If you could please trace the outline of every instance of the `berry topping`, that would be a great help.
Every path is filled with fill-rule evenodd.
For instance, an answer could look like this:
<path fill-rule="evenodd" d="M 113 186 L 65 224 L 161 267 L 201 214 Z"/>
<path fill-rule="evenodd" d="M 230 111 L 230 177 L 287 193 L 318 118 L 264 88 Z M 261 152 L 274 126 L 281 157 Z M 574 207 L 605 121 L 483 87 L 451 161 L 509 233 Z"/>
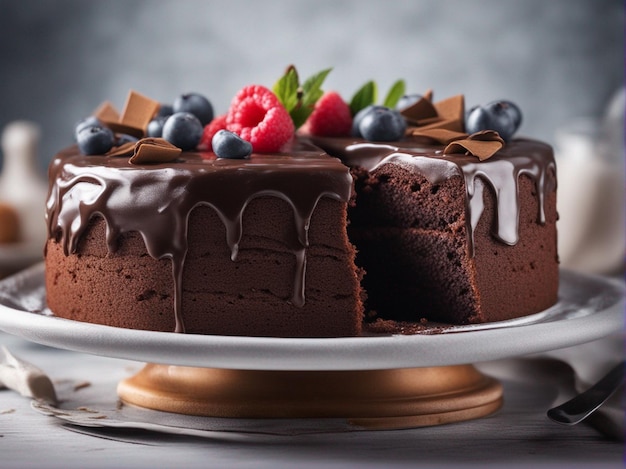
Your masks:
<path fill-rule="evenodd" d="M 337 92 L 327 92 L 318 100 L 312 113 L 309 117 L 306 123 L 308 133 L 318 136 L 323 136 L 336 137 L 349 135 L 352 125 L 352 117 L 350 109 L 348 105 Z"/>
<path fill-rule="evenodd" d="M 477 132 L 485 130 L 493 130 L 497 132 L 505 142 L 509 141 L 518 128 L 522 118 L 519 108 L 514 104 L 508 101 L 494 101 L 484 106 L 476 106 L 469 111 L 466 120 L 466 131 L 471 134 Z"/>
<path fill-rule="evenodd" d="M 173 106 L 169 104 L 160 104 L 159 111 L 158 109 L 157 116 L 162 116 L 167 117 L 173 114 L 174 113 Z"/>
<path fill-rule="evenodd" d="M 384 106 L 371 104 L 362 109 L 355 114 L 353 121 L 352 128 L 351 132 L 352 136 L 362 138 L 363 136 L 361 133 L 359 126 L 364 116 L 366 116 L 369 112 L 381 109 L 385 109 Z"/>
<path fill-rule="evenodd" d="M 102 126 L 103 124 L 96 116 L 90 116 L 80 121 L 76 124 L 74 132 L 75 140 L 77 140 L 79 132 L 83 129 L 87 127 L 94 126 Z"/>
<path fill-rule="evenodd" d="M 363 138 L 372 141 L 393 141 L 401 139 L 404 135 L 406 128 L 406 123 L 401 114 L 397 111 L 381 106 L 369 110 L 359 121 L 358 129 Z"/>
<path fill-rule="evenodd" d="M 241 138 L 250 142 L 255 152 L 266 153 L 279 151 L 281 147 L 291 139 L 295 131 L 294 124 L 288 112 L 271 90 L 259 85 L 251 85 L 245 87 L 234 97 L 226 119 L 227 129 L 238 134 Z"/>
<path fill-rule="evenodd" d="M 522 122 L 522 114 L 520 108 L 514 103 L 510 101 L 504 100 L 500 100 L 499 103 L 511 117 L 515 126 L 516 130 L 519 129 Z M 486 106 L 488 106 L 496 103 L 491 103 Z"/>
<path fill-rule="evenodd" d="M 203 132 L 203 127 L 200 121 L 193 114 L 186 112 L 178 112 L 167 118 L 163 127 L 162 137 L 166 140 L 184 151 L 194 149 L 199 142 Z"/>
<path fill-rule="evenodd" d="M 187 112 L 196 116 L 203 126 L 209 123 L 213 118 L 214 114 L 212 105 L 206 97 L 197 93 L 189 93 L 181 96 L 175 100 L 172 107 L 174 113 L 183 112 Z"/>
<path fill-rule="evenodd" d="M 212 147 L 214 152 L 219 158 L 242 159 L 248 157 L 252 152 L 252 146 L 249 141 L 244 140 L 234 133 L 227 130 L 220 130 L 212 137 Z"/>
<path fill-rule="evenodd" d="M 99 155 L 108 152 L 113 146 L 115 142 L 115 137 L 112 131 L 108 128 L 101 125 L 88 125 L 90 126 L 85 126 L 77 133 L 77 144 L 82 154 L 89 155 Z"/>
<path fill-rule="evenodd" d="M 226 129 L 226 119 L 227 115 L 225 114 L 219 116 L 215 118 L 208 124 L 204 128 L 202 136 L 199 144 L 198 145 L 199 150 L 212 150 L 212 141 L 213 137 L 218 131 Z"/>
<path fill-rule="evenodd" d="M 169 116 L 164 115 L 162 116 L 158 115 L 149 122 L 146 131 L 147 137 L 158 138 L 162 137 L 163 127 L 165 123 Z"/>

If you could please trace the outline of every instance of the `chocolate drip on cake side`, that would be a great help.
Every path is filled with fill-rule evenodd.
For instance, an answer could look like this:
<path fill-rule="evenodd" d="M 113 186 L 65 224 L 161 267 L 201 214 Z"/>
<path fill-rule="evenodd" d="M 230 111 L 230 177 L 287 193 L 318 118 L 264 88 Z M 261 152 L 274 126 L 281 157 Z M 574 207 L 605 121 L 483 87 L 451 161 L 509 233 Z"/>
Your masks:
<path fill-rule="evenodd" d="M 469 256 L 474 257 L 474 232 L 484 211 L 483 192 L 485 185 L 489 185 L 496 199 L 496 220 L 493 220 L 494 227 L 493 234 L 501 242 L 513 246 L 518 243 L 519 211 L 518 183 L 521 175 L 528 175 L 535 184 L 538 203 L 537 223 L 543 225 L 545 221 L 545 202 L 547 195 L 555 190 L 555 175 L 556 169 L 552 148 L 544 143 L 527 139 L 516 139 L 489 159 L 480 162 L 475 156 L 458 154 L 444 155 L 442 146 L 420 145 L 419 141 L 409 140 L 387 144 L 343 139 L 316 138 L 312 140 L 330 154 L 339 158 L 351 167 L 360 167 L 371 172 L 388 163 L 399 165 L 410 171 L 414 171 L 421 174 L 432 184 L 437 184 L 455 176 L 463 176 L 467 193 L 465 202 L 467 213 L 466 222 Z"/>
<path fill-rule="evenodd" d="M 198 206 L 211 206 L 224 224 L 232 261 L 236 261 L 242 234 L 242 217 L 248 203 L 254 198 L 267 196 L 280 198 L 292 206 L 294 217 L 294 236 L 284 241 L 296 258 L 292 303 L 297 306 L 305 305 L 306 254 L 309 222 L 320 197 L 330 197 L 347 203 L 351 194 L 352 181 L 347 168 L 333 158 L 309 148 L 297 148 L 290 154 L 254 155 L 248 160 L 224 160 L 204 157 L 195 153 L 184 153 L 177 162 L 154 165 L 133 165 L 123 158 L 80 155 L 75 147 L 58 154 L 50 168 L 49 177 L 52 182 L 47 202 L 46 218 L 49 238 L 57 240 L 62 245 L 65 255 L 75 253 L 80 239 L 92 218 L 100 215 L 106 222 L 108 251 L 116 250 L 116 239 L 125 232 L 139 232 L 143 238 L 148 254 L 155 259 L 171 259 L 174 288 L 174 312 L 177 332 L 184 332 L 181 304 L 183 287 L 182 277 L 187 249 L 187 225 L 190 212 Z"/>

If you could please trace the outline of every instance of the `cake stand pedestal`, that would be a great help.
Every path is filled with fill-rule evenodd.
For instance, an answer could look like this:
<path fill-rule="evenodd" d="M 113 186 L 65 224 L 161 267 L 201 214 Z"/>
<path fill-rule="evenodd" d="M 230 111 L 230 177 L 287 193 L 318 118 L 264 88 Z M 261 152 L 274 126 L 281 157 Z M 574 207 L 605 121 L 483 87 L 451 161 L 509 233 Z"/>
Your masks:
<path fill-rule="evenodd" d="M 235 418 L 343 418 L 353 425 L 368 429 L 393 429 L 428 426 L 474 419 L 485 416 L 497 410 L 502 405 L 502 387 L 499 382 L 479 372 L 474 366 L 470 365 L 354 371 L 271 371 L 207 368 L 154 364 L 147 364 L 139 373 L 120 382 L 117 390 L 122 402 L 145 408 L 188 415 Z"/>

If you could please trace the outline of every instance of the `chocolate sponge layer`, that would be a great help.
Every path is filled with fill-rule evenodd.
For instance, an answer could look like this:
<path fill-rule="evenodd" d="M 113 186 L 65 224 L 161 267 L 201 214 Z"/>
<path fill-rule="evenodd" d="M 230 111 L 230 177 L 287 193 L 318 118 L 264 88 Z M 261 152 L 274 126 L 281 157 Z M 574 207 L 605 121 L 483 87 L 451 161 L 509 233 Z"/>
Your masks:
<path fill-rule="evenodd" d="M 301 337 L 351 336 L 360 334 L 362 318 L 360 275 L 354 266 L 354 250 L 346 235 L 346 204 L 325 197 L 320 200 L 312 217 L 309 229 L 309 246 L 306 250 L 305 306 L 294 306 L 291 301 L 295 278 L 296 263 L 292 247 L 285 244 L 285 239 L 293 238 L 293 211 L 285 201 L 275 197 L 262 197 L 250 201 L 243 214 L 243 235 L 236 260 L 231 260 L 231 252 L 225 244 L 225 226 L 211 207 L 197 207 L 190 214 L 188 237 L 189 248 L 183 270 L 182 312 L 186 333 L 229 335 Z M 174 331 L 172 264 L 168 259 L 155 259 L 147 253 L 144 241 L 137 233 L 125 233 L 118 240 L 116 249 L 109 253 L 106 240 L 106 223 L 100 218 L 95 218 L 81 239 L 76 252 L 66 257 L 59 243 L 49 239 L 46 260 L 46 281 L 49 307 L 58 316 L 76 320 L 127 328 L 166 331 Z"/>
<path fill-rule="evenodd" d="M 351 210 L 350 236 L 358 250 L 357 263 L 365 269 L 364 287 L 368 293 L 367 309 L 374 312 L 370 317 L 416 322 L 421 318 L 455 324 L 475 323 L 503 320 L 538 312 L 554 304 L 558 287 L 558 263 L 556 249 L 556 197 L 553 191 L 545 202 L 547 218 L 544 224 L 537 223 L 538 204 L 535 185 L 531 179 L 523 175 L 519 178 L 519 243 L 508 245 L 496 239 L 493 233 L 497 219 L 494 208 L 495 196 L 491 188 L 485 187 L 483 191 L 484 210 L 473 234 L 473 256 L 466 230 L 465 189 L 463 177 L 453 177 L 434 185 L 420 174 L 398 165 L 386 164 L 371 172 L 356 170 L 358 193 L 356 206 Z"/>

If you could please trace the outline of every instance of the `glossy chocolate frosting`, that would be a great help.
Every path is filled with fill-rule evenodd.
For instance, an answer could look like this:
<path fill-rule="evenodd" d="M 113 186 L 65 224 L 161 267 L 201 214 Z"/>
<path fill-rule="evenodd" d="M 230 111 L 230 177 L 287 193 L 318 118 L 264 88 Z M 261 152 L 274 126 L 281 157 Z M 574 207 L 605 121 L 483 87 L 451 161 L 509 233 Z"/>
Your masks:
<path fill-rule="evenodd" d="M 519 176 L 525 175 L 531 178 L 535 184 L 538 203 L 537 223 L 545 224 L 545 200 L 548 194 L 556 190 L 555 164 L 552 147 L 544 143 L 528 139 L 515 139 L 487 160 L 481 161 L 472 155 L 454 154 L 444 154 L 442 145 L 433 145 L 420 138 L 408 138 L 402 141 L 389 143 L 381 143 L 345 138 L 316 138 L 311 140 L 330 154 L 339 158 L 350 167 L 358 167 L 372 172 L 386 164 L 395 164 L 423 175 L 430 183 L 437 184 L 452 177 L 459 176 L 464 178 L 466 191 L 466 224 L 470 257 L 473 256 L 474 246 L 473 234 L 484 210 L 483 195 L 484 185 L 475 183 L 478 178 L 491 187 L 495 195 L 497 208 L 493 234 L 500 241 L 510 246 L 518 243 L 519 214 L 520 210 L 518 191 Z"/>
<path fill-rule="evenodd" d="M 93 217 L 101 217 L 106 221 L 108 250 L 115 251 L 119 235 L 128 232 L 140 232 L 150 256 L 156 259 L 171 258 L 174 284 L 174 304 L 177 332 L 184 332 L 181 311 L 182 274 L 187 250 L 187 223 L 190 212 L 197 206 L 209 206 L 214 209 L 226 228 L 226 239 L 233 261 L 237 259 L 238 246 L 242 236 L 242 215 L 247 204 L 254 198 L 268 196 L 285 200 L 293 209 L 296 236 L 285 241 L 297 258 L 292 302 L 296 305 L 304 305 L 306 255 L 309 221 L 320 198 L 328 197 L 347 203 L 351 197 L 352 180 L 347 167 L 308 143 L 294 141 L 284 153 L 256 155 L 244 160 L 218 159 L 211 153 L 184 152 L 176 161 L 163 164 L 131 164 L 126 157 L 84 156 L 74 146 L 59 153 L 51 164 L 49 171 L 50 186 L 46 215 L 49 238 L 57 240 L 61 244 L 66 255 L 76 252 L 79 239 Z"/>

